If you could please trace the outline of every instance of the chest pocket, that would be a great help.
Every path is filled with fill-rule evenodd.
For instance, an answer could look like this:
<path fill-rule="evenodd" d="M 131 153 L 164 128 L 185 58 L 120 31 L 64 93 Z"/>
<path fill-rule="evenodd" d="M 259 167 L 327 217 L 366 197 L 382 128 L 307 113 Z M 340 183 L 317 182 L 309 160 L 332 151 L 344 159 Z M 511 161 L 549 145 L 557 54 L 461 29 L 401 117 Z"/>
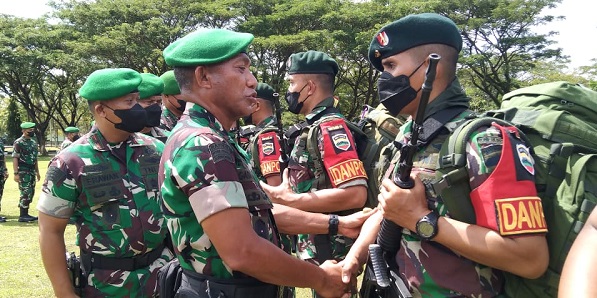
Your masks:
<path fill-rule="evenodd" d="M 149 197 L 153 196 L 159 191 L 158 174 L 160 159 L 160 155 L 153 155 L 143 156 L 139 158 L 139 166 L 144 185 Z"/>
<path fill-rule="evenodd" d="M 86 197 L 86 201 L 92 218 L 92 222 L 95 223 L 100 230 L 109 230 L 126 228 L 131 226 L 131 222 L 129 214 L 129 209 L 127 195 L 128 191 L 124 184 L 122 175 L 118 172 L 114 171 L 108 164 L 103 164 L 99 165 L 90 165 L 84 167 L 81 180 L 83 192 Z"/>

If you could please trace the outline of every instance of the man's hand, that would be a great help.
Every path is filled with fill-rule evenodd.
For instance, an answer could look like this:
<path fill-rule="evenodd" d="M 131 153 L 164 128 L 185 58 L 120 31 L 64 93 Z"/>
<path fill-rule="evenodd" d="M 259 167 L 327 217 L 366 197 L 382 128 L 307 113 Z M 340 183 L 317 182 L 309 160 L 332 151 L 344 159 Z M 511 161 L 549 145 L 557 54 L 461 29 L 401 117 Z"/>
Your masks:
<path fill-rule="evenodd" d="M 295 194 L 290 185 L 288 175 L 289 177 L 288 170 L 289 169 L 285 169 L 283 173 L 283 178 L 281 183 L 277 186 L 272 186 L 267 184 L 260 180 L 260 185 L 272 201 L 274 203 L 290 206 L 293 200 L 293 195 Z"/>
<path fill-rule="evenodd" d="M 20 182 L 20 179 L 19 174 L 15 174 L 14 177 L 14 181 L 18 183 Z"/>
<path fill-rule="evenodd" d="M 7 179 L 9 178 L 9 174 L 6 170 L 6 172 L 4 172 L 4 178 Z"/>
<path fill-rule="evenodd" d="M 37 181 L 40 181 L 40 177 L 41 179 L 39 171 L 36 172 L 36 177 Z"/>
<path fill-rule="evenodd" d="M 349 286 L 354 284 L 356 287 L 356 281 L 357 277 L 362 271 L 363 266 L 364 262 L 359 261 L 357 257 L 353 255 L 348 254 L 345 259 L 338 264 L 342 265 L 342 282 Z"/>
<path fill-rule="evenodd" d="M 424 186 L 420 179 L 414 173 L 410 176 L 415 182 L 415 186 L 411 189 L 403 189 L 394 184 L 390 179 L 383 179 L 378 198 L 382 214 L 384 218 L 390 220 L 399 226 L 406 228 L 414 232 L 418 220 L 430 212 L 427 203 Z"/>
<path fill-rule="evenodd" d="M 357 238 L 360 232 L 362 224 L 366 221 L 365 220 L 378 211 L 378 209 L 364 208 L 363 211 L 356 212 L 350 215 L 344 216 L 339 216 L 338 233 L 345 236 L 353 239 Z"/>
<path fill-rule="evenodd" d="M 326 272 L 326 277 L 323 282 L 321 288 L 314 289 L 320 296 L 325 297 L 339 297 L 346 298 L 350 297 L 351 293 L 351 289 L 350 285 L 344 284 L 341 277 L 342 271 L 342 266 L 333 260 L 328 260 L 319 266 Z"/>

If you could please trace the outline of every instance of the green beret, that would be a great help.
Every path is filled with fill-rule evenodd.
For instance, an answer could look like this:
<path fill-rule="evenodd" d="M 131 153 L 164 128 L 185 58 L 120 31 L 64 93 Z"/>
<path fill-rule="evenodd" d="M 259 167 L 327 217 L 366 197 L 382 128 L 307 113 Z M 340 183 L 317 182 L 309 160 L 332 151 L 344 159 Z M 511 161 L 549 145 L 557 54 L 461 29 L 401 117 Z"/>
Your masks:
<path fill-rule="evenodd" d="M 146 99 L 157 95 L 161 95 L 164 89 L 164 84 L 161 78 L 153 74 L 149 73 L 142 73 L 141 75 L 142 79 L 141 83 L 138 87 L 139 93 L 139 99 Z"/>
<path fill-rule="evenodd" d="M 330 74 L 337 75 L 339 67 L 335 60 L 326 54 L 318 51 L 308 51 L 292 54 L 290 57 L 288 63 L 288 74 L 292 75 L 293 74 Z"/>
<path fill-rule="evenodd" d="M 378 31 L 373 38 L 370 45 L 368 54 L 369 60 L 374 67 L 380 71 L 384 71 L 381 63 L 382 59 L 391 56 L 395 55 L 417 46 L 428 44 L 443 44 L 455 48 L 459 53 L 462 48 L 462 37 L 458 28 L 454 22 L 450 19 L 435 13 L 424 13 L 409 15 L 397 20 L 385 26 Z"/>
<path fill-rule="evenodd" d="M 123 96 L 132 92 L 136 92 L 141 81 L 141 76 L 137 71 L 127 68 L 109 68 L 97 70 L 90 74 L 83 85 L 79 90 L 79 95 L 89 101 L 101 101 L 114 99 Z"/>
<path fill-rule="evenodd" d="M 69 126 L 70 127 L 66 127 L 64 130 L 64 132 L 69 133 L 74 133 L 79 132 L 79 129 L 77 127 L 73 127 Z"/>
<path fill-rule="evenodd" d="M 254 38 L 253 34 L 247 33 L 241 33 L 223 29 L 209 29 L 203 28 L 196 31 L 192 32 L 168 45 L 163 51 L 163 55 L 166 63 L 170 66 L 176 67 L 183 66 L 193 66 L 214 64 L 225 61 L 245 51 Z"/>
<path fill-rule="evenodd" d="M 265 83 L 259 83 L 257 87 L 256 86 L 257 97 L 263 99 L 274 102 L 273 101 L 275 100 L 274 94 L 275 92 L 273 88 L 269 85 Z"/>
<path fill-rule="evenodd" d="M 164 85 L 163 94 L 168 95 L 176 95 L 181 94 L 181 92 L 178 84 L 175 78 L 174 71 L 170 70 L 161 75 L 160 77 L 162 80 Z"/>
<path fill-rule="evenodd" d="M 23 129 L 27 129 L 35 127 L 35 123 L 29 122 L 24 122 L 19 126 Z"/>

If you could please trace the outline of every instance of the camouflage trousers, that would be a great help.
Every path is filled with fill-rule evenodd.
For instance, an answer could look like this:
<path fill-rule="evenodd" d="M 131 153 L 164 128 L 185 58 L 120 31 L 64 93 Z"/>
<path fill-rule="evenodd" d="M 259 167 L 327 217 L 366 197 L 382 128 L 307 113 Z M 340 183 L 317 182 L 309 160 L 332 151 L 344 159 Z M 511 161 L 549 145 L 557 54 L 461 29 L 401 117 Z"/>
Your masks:
<path fill-rule="evenodd" d="M 18 184 L 20 193 L 19 203 L 19 207 L 22 208 L 28 209 L 30 204 L 32 201 L 34 195 L 36 182 L 36 176 L 34 172 L 28 172 L 20 171 L 19 176 L 20 180 Z"/>

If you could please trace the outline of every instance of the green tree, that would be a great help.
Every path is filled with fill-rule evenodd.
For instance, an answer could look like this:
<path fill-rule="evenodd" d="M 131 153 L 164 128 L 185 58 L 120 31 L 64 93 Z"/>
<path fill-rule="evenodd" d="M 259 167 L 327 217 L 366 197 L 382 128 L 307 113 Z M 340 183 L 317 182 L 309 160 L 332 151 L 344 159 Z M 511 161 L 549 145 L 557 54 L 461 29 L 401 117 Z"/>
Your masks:
<path fill-rule="evenodd" d="M 506 93 L 524 85 L 524 75 L 536 67 L 539 61 L 561 60 L 567 58 L 561 54 L 561 48 L 553 49 L 548 47 L 555 43 L 550 37 L 557 33 L 540 34 L 534 33 L 533 28 L 548 23 L 559 17 L 540 14 L 544 9 L 555 7 L 562 0 L 453 0 L 442 3 L 437 9 L 451 18 L 461 27 L 464 45 L 460 62 L 463 69 L 469 69 L 461 75 L 465 82 L 478 89 L 486 95 L 486 99 L 499 106 L 502 96 Z"/>
<path fill-rule="evenodd" d="M 20 127 L 21 121 L 22 123 L 21 117 L 17 103 L 15 99 L 9 99 L 9 103 L 7 107 L 7 120 L 6 125 L 7 141 L 12 142 L 22 135 L 22 130 Z"/>

